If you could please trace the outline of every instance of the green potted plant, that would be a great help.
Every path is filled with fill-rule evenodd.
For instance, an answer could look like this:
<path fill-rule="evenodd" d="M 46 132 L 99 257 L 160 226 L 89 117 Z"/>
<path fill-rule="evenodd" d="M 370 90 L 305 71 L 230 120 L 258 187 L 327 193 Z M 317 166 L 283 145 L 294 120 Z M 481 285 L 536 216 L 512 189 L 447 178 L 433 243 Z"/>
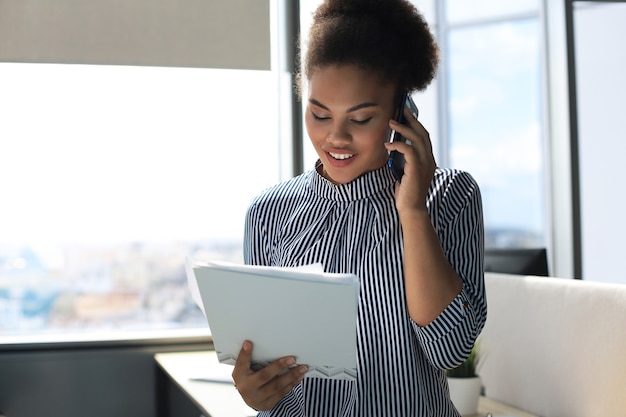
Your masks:
<path fill-rule="evenodd" d="M 480 396 L 482 385 L 477 369 L 479 361 L 478 344 L 475 343 L 469 356 L 460 366 L 446 371 L 451 400 L 461 415 L 468 416 L 478 413 L 478 401 Z"/>

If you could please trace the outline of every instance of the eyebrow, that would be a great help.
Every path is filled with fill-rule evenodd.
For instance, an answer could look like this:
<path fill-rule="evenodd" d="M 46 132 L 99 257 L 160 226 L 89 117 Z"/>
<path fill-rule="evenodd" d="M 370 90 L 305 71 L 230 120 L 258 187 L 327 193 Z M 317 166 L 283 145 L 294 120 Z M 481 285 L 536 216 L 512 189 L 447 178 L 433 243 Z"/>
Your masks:
<path fill-rule="evenodd" d="M 378 106 L 378 104 L 377 103 L 369 102 L 364 102 L 347 109 L 346 113 L 348 113 L 365 108 Z M 326 106 L 320 102 L 315 99 L 309 99 L 309 102 L 317 106 L 329 111 L 330 109 Z"/>

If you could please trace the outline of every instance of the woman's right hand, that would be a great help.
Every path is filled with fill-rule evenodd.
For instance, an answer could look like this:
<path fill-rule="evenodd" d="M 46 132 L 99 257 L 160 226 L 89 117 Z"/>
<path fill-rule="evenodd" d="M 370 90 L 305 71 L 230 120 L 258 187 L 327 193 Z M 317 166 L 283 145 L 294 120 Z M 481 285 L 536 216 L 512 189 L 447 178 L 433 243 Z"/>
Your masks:
<path fill-rule="evenodd" d="M 232 375 L 234 383 L 244 401 L 251 407 L 259 411 L 268 410 L 272 408 L 297 385 L 302 381 L 309 368 L 305 365 L 296 365 L 296 359 L 292 356 L 283 357 L 256 371 L 251 369 L 252 342 L 245 341 L 237 359 Z"/>

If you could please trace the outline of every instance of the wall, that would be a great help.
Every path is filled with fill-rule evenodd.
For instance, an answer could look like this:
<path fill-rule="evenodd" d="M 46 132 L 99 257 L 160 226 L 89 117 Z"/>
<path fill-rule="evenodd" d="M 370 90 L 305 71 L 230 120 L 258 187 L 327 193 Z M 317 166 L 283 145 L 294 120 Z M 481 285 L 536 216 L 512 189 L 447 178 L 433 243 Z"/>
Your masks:
<path fill-rule="evenodd" d="M 0 0 L 0 61 L 11 62 L 135 65 L 270 70 L 270 2 L 242 0 L 217 1 L 191 0 L 176 2 L 144 0 L 112 0 L 102 1 L 58 0 L 52 1 L 23 0 L 15 2 Z"/>
<path fill-rule="evenodd" d="M 626 156 L 626 119 L 624 115 L 624 98 L 626 94 L 626 48 L 622 45 L 626 35 L 626 4 L 617 4 L 602 4 L 576 8 L 574 24 L 577 80 L 581 207 L 582 273 L 585 280 L 626 283 L 626 272 L 622 266 L 623 250 L 623 237 L 626 233 L 626 218 L 622 214 L 626 201 L 622 183 L 624 154 Z"/>

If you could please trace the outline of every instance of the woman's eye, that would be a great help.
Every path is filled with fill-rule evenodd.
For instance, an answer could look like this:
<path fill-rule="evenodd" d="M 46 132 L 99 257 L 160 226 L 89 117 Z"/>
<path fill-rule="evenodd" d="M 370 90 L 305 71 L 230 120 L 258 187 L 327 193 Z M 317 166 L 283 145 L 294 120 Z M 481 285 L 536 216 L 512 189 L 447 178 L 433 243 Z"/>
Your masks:
<path fill-rule="evenodd" d="M 313 112 L 311 112 L 312 115 L 315 120 L 319 120 L 321 121 L 330 119 L 330 117 L 320 116 Z"/>
<path fill-rule="evenodd" d="M 353 118 L 352 122 L 358 125 L 364 125 L 369 122 L 372 118 L 373 117 L 371 117 L 361 120 L 354 120 Z"/>

